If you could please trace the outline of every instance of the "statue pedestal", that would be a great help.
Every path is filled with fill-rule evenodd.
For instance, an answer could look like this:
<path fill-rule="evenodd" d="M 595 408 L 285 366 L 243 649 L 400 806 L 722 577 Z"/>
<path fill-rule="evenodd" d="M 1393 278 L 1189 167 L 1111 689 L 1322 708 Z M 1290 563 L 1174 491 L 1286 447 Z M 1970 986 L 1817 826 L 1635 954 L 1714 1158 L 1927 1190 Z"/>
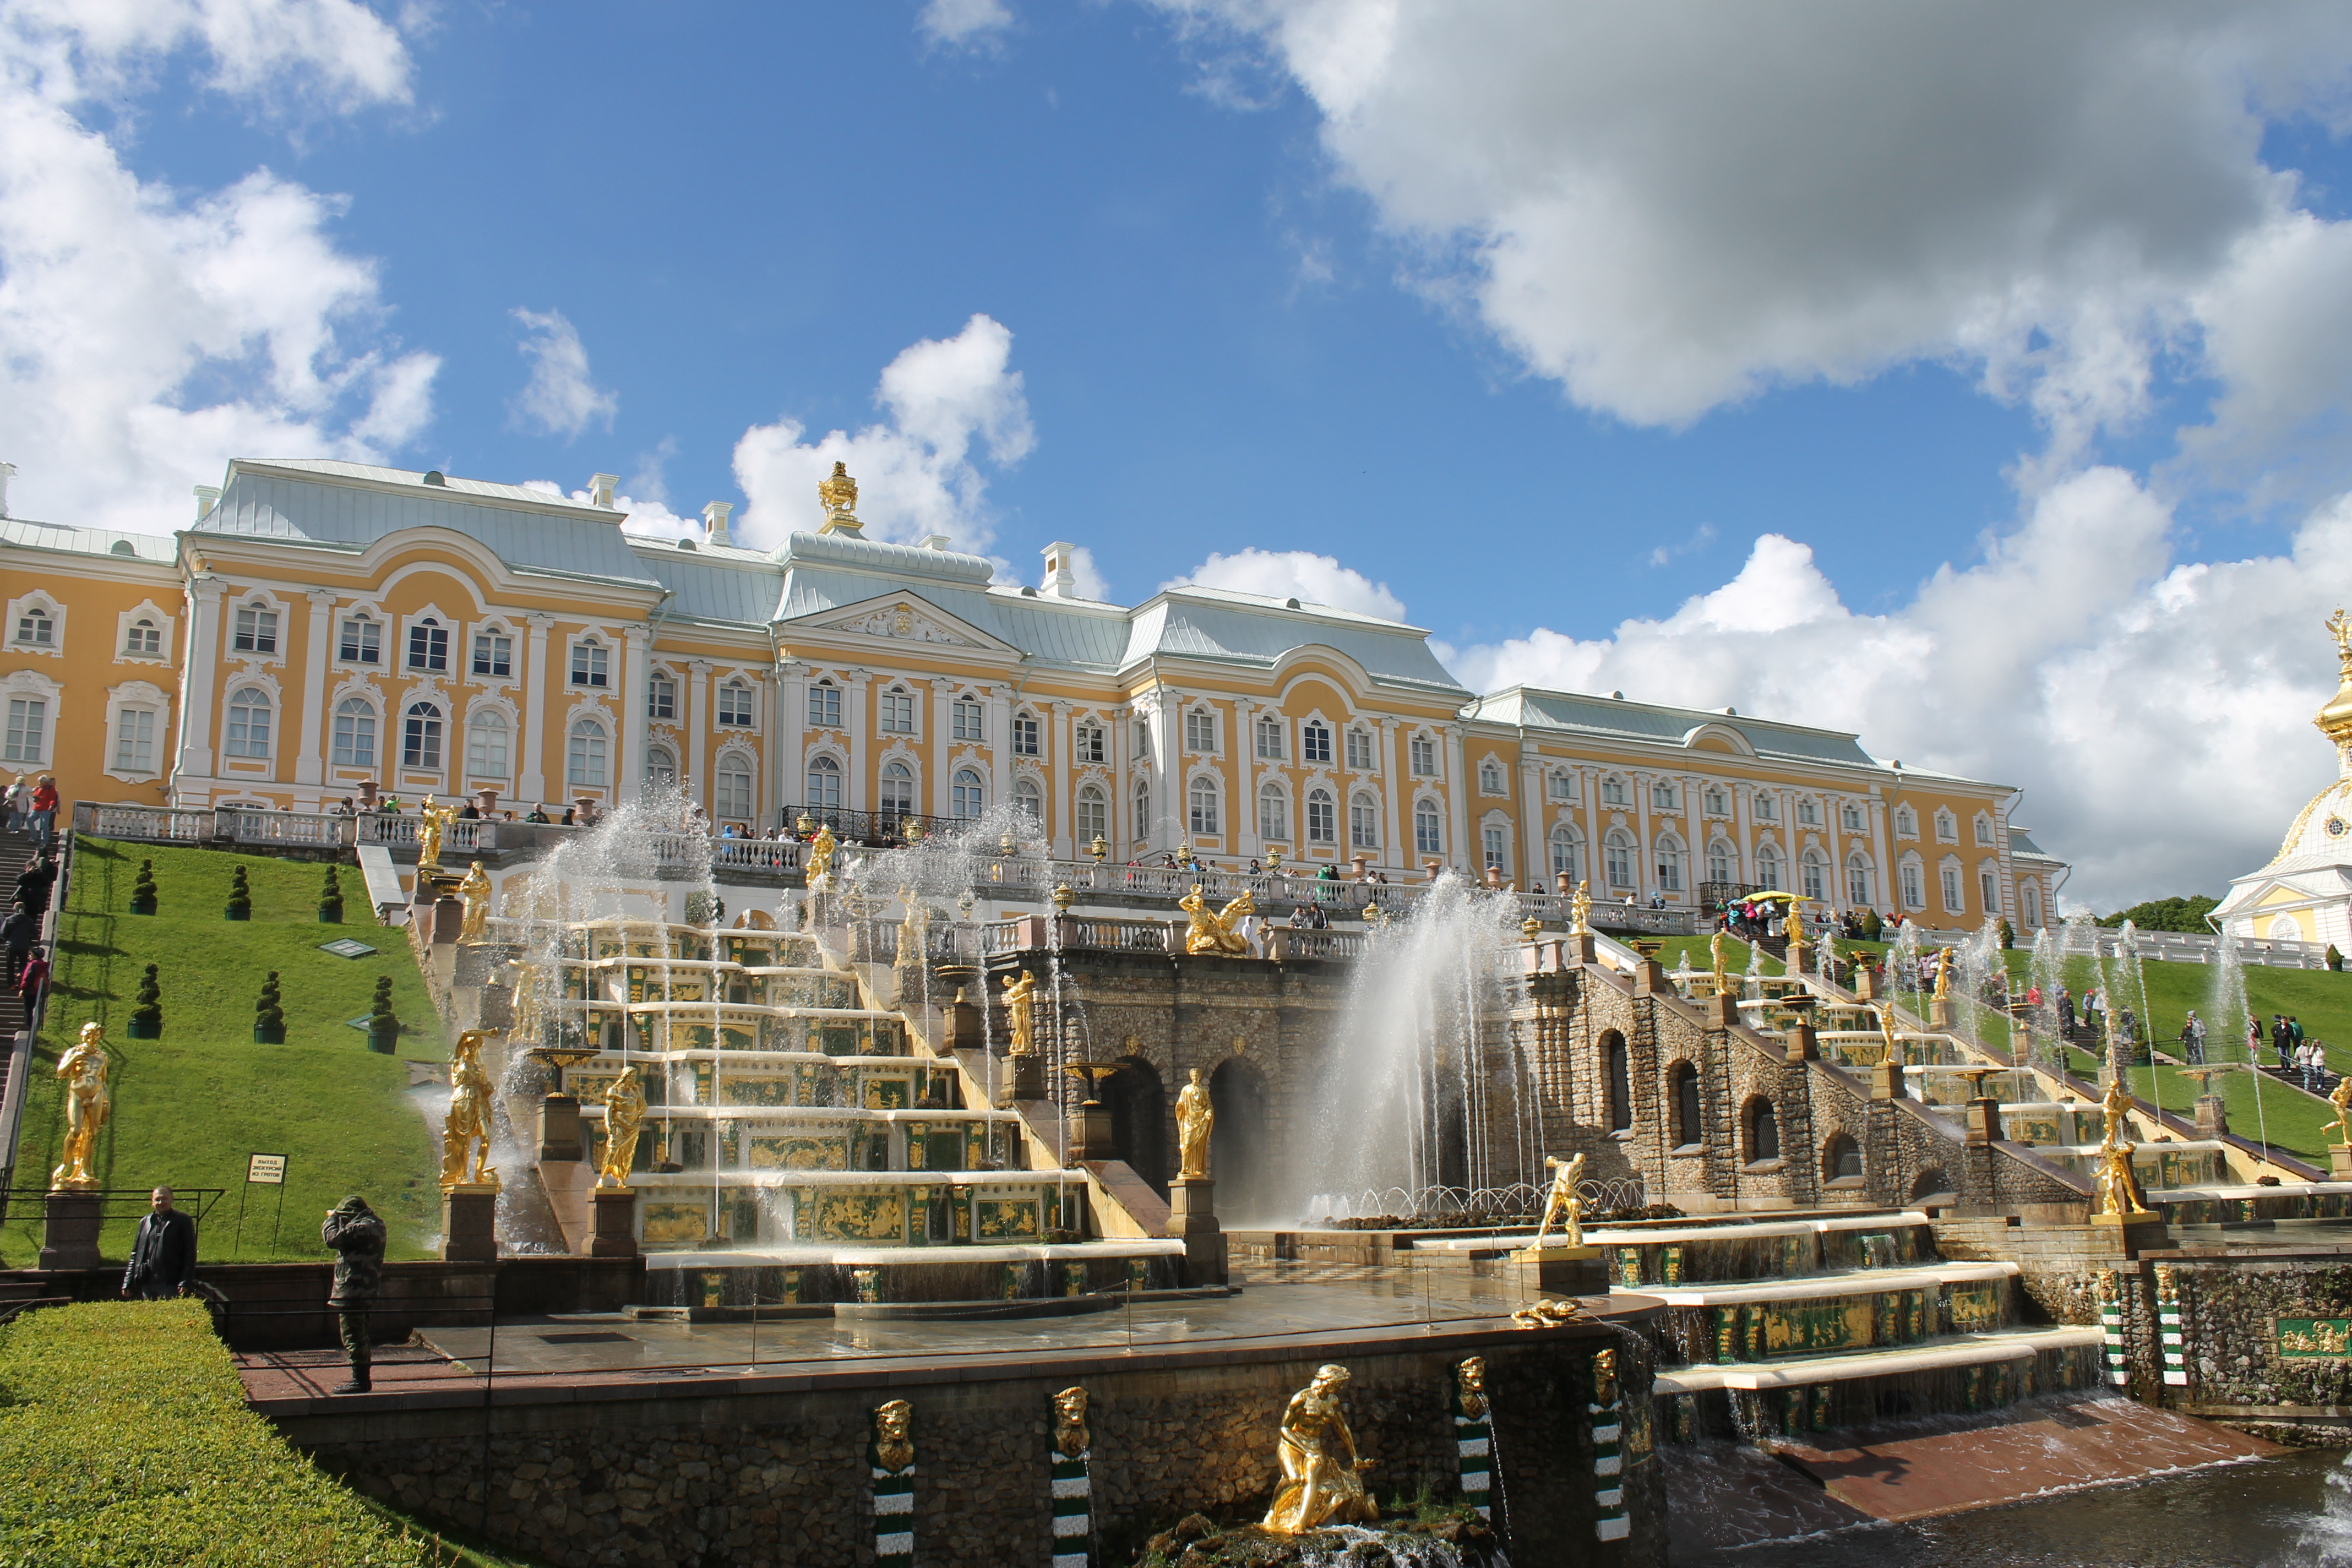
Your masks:
<path fill-rule="evenodd" d="M 101 1218 L 101 1200 L 97 1193 L 54 1189 L 46 1194 L 44 1243 L 38 1254 L 38 1267 L 44 1269 L 95 1268 L 103 1265 L 98 1245 Z"/>
<path fill-rule="evenodd" d="M 2331 1163 L 2331 1180 L 2338 1182 L 2352 1182 L 2352 1145 L 2341 1144 L 2330 1144 L 2329 1149 Z"/>
<path fill-rule="evenodd" d="M 1097 1100 L 1087 1100 L 1072 1112 L 1069 1144 L 1069 1159 L 1078 1162 L 1108 1161 L 1117 1158 L 1111 1110 Z"/>
<path fill-rule="evenodd" d="M 1704 1026 L 1712 1030 L 1727 1029 L 1739 1022 L 1737 998 L 1728 992 L 1710 996 L 1706 999 L 1703 1012 Z"/>
<path fill-rule="evenodd" d="M 1977 1098 L 1967 1102 L 1964 1113 L 1965 1142 L 1973 1145 L 1987 1144 L 2003 1140 L 2005 1133 L 1999 1113 L 2000 1101 L 1991 1098 Z"/>
<path fill-rule="evenodd" d="M 1564 965 L 1570 964 L 1590 966 L 1596 963 L 1596 948 L 1593 934 L 1589 931 L 1580 932 L 1570 932 L 1562 942 L 1562 962 Z"/>
<path fill-rule="evenodd" d="M 1871 1068 L 1870 1098 L 1874 1100 L 1886 1100 L 1906 1098 L 1906 1082 L 1903 1066 L 1899 1063 L 1883 1063 Z"/>
<path fill-rule="evenodd" d="M 2098 1214 L 2092 1216 L 2093 1235 L 2103 1237 L 2111 1237 L 2116 1239 L 2126 1258 L 2137 1258 L 2142 1251 L 2168 1249 L 2171 1245 L 2168 1228 L 2161 1213 L 2149 1212 L 2135 1215 Z"/>
<path fill-rule="evenodd" d="M 1876 997 L 1874 973 L 1860 955 L 1852 967 L 1853 984 L 1851 988 L 1858 1000 L 1865 1002 L 1874 1001 Z"/>
<path fill-rule="evenodd" d="M 1213 1212 L 1213 1179 L 1179 1177 L 1170 1184 L 1171 1215 L 1168 1235 L 1185 1243 L 1184 1273 L 1186 1286 L 1223 1285 L 1227 1280 L 1227 1243 Z"/>
<path fill-rule="evenodd" d="M 498 1256 L 495 1235 L 496 1208 L 499 1188 L 487 1184 L 467 1184 L 444 1189 L 443 1217 L 443 1258 L 448 1261 L 495 1261 Z"/>
<path fill-rule="evenodd" d="M 635 1191 L 626 1188 L 597 1188 L 593 1193 L 594 1216 L 593 1228 L 587 1250 L 587 1256 L 625 1258 L 637 1256 L 635 1235 Z"/>
<path fill-rule="evenodd" d="M 1034 1100 L 1045 1099 L 1044 1058 L 1034 1051 L 1008 1056 L 1005 1062 L 1008 1072 L 1004 1083 L 1003 1095 L 1007 1104 L 1018 1100 Z"/>
<path fill-rule="evenodd" d="M 461 900 L 454 897 L 443 896 L 435 900 L 432 941 L 436 945 L 453 944 L 457 941 L 463 926 L 464 907 Z"/>
<path fill-rule="evenodd" d="M 580 1100 L 568 1093 L 549 1093 L 541 1101 L 538 1116 L 539 1158 L 541 1162 L 552 1160 L 577 1161 L 583 1157 L 581 1135 Z"/>
<path fill-rule="evenodd" d="M 2224 1101 L 2219 1095 L 2207 1094 L 2200 1097 L 2194 1101 L 2193 1119 L 2198 1136 L 2202 1139 L 2215 1139 L 2228 1135 L 2229 1122 Z M 2337 1180 L 2352 1180 L 2352 1175 L 2344 1174 L 2347 1167 L 2339 1161 L 2335 1167 Z"/>
<path fill-rule="evenodd" d="M 1590 1245 L 1550 1245 L 1521 1248 L 1508 1255 L 1523 1295 L 1584 1297 L 1607 1295 L 1612 1288 L 1601 1247 Z"/>
<path fill-rule="evenodd" d="M 1930 1028 L 1938 1032 L 1950 1032 L 1955 1026 L 1955 1011 L 1953 1004 L 1948 997 L 1930 999 Z"/>

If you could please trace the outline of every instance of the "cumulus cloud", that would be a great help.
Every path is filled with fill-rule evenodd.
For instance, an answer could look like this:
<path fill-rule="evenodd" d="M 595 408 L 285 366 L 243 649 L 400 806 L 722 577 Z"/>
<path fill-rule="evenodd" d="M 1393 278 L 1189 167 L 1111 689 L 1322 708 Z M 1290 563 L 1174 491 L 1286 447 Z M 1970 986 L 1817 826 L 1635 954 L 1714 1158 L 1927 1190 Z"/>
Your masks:
<path fill-rule="evenodd" d="M 518 307 L 510 314 L 527 330 L 518 350 L 532 367 L 530 380 L 510 405 L 510 413 L 521 426 L 573 439 L 593 422 L 609 429 L 617 409 L 617 395 L 593 384 L 585 349 L 574 326 L 559 311 L 538 312 Z"/>
<path fill-rule="evenodd" d="M 2331 502 L 2303 521 L 2287 556 L 2219 563 L 2175 563 L 2167 542 L 2170 511 L 2126 472 L 2095 468 L 2050 487 L 2012 532 L 1991 541 L 1980 565 L 1939 569 L 1900 610 L 1870 616 L 1849 609 L 1807 545 L 1773 533 L 1759 537 L 1737 576 L 1660 619 L 1628 619 L 1603 638 L 1580 639 L 1544 630 L 1498 644 L 1443 651 L 1458 678 L 1477 690 L 1520 683 L 1698 708 L 1735 706 L 1743 713 L 1857 732 L 1876 756 L 2023 788 L 2019 819 L 2077 868 L 2067 895 L 2107 910 L 2151 894 L 2220 890 L 2226 879 L 2265 862 L 2292 816 L 2333 773 L 2333 756 L 2308 722 L 2334 689 L 2334 665 L 2320 624 L 2342 589 L 2337 563 L 2352 545 L 2352 499 Z"/>
<path fill-rule="evenodd" d="M 929 0 L 918 16 L 917 26 L 932 46 L 971 48 L 995 47 L 1015 21 L 1013 13 L 1002 0 Z"/>
<path fill-rule="evenodd" d="M 2056 473 L 2097 429 L 2142 417 L 2168 371 L 2219 379 L 2216 445 L 2240 459 L 2271 448 L 2341 395 L 2352 360 L 2352 229 L 2300 210 L 2294 181 L 2262 163 L 2265 125 L 2301 115 L 2345 124 L 2352 10 L 2325 3 L 2235 8 L 2116 0 L 2000 11 L 1840 3 L 1559 5 L 1549 0 L 1156 0 L 1195 33 L 1219 29 L 1295 81 L 1316 103 L 1330 166 L 1410 247 L 1414 282 L 1466 312 L 1580 404 L 1638 424 L 1679 425 L 1779 384 L 1856 382 L 1906 361 L 1969 365 L 1991 393 L 2028 400 L 2051 427 Z"/>
<path fill-rule="evenodd" d="M 789 418 L 748 429 L 734 449 L 734 470 L 748 504 L 734 531 L 744 541 L 772 548 L 794 529 L 814 529 L 824 519 L 814 487 L 842 460 L 861 486 L 858 513 L 870 537 L 911 543 L 933 532 L 952 534 L 958 549 L 982 552 L 994 535 L 979 452 L 997 469 L 1015 466 L 1035 447 L 1021 373 L 1010 369 L 1013 333 L 991 317 L 975 313 L 953 338 L 920 341 L 900 353 L 883 371 L 874 398 L 887 416 L 852 434 L 836 428 L 811 441 L 803 423 Z"/>
<path fill-rule="evenodd" d="M 1267 551 L 1251 547 L 1229 554 L 1213 553 L 1186 577 L 1161 584 L 1161 591 L 1188 584 L 1262 595 L 1279 599 L 1297 597 L 1304 603 L 1326 605 L 1401 622 L 1406 616 L 1405 607 L 1384 583 L 1375 583 L 1331 556 L 1301 551 Z"/>
<path fill-rule="evenodd" d="M 374 264 L 341 249 L 331 233 L 343 204 L 261 168 L 215 191 L 185 192 L 139 178 L 124 165 L 117 141 L 147 73 L 177 51 L 203 51 L 213 85 L 261 115 L 289 117 L 407 101 L 409 60 L 396 33 L 364 7 L 334 0 L 211 0 L 122 6 L 21 0 L 0 12 L 0 424 L 20 471 L 12 507 L 21 515 L 151 531 L 181 524 L 192 483 L 215 481 L 231 456 L 286 453 L 377 459 L 417 435 L 430 420 L 436 356 L 403 350 L 389 331 Z"/>

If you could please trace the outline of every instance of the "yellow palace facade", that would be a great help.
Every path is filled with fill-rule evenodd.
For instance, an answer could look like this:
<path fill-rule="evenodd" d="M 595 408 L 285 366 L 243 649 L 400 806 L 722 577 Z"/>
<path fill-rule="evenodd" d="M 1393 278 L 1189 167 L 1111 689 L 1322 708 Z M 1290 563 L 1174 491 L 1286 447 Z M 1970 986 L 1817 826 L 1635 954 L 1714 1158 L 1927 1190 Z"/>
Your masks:
<path fill-rule="evenodd" d="M 1531 688 L 1474 695 L 1442 668 L 1420 628 L 1322 605 L 1181 585 L 1130 608 L 1077 597 L 1065 543 L 1048 547 L 1039 584 L 1012 584 L 940 536 L 909 547 L 864 538 L 846 475 L 821 486 L 827 521 L 770 552 L 731 543 L 725 504 L 706 508 L 707 532 L 683 542 L 629 534 L 602 474 L 583 502 L 529 489 L 340 462 L 236 460 L 176 534 L 146 536 L 1 519 L 3 771 L 54 773 L 68 800 L 324 810 L 363 794 L 495 795 L 499 810 L 618 801 L 658 782 L 679 785 L 714 821 L 769 833 L 807 810 L 969 819 L 1006 803 L 1024 808 L 1050 854 L 1075 858 L 1098 837 L 1121 858 L 1191 846 L 1212 861 L 1266 858 L 1417 877 L 1433 864 L 1496 873 L 1522 889 L 1589 879 L 1596 895 L 1687 906 L 1717 889 L 1788 886 L 1831 905 L 1903 912 L 1931 927 L 1975 926 L 1996 912 L 2028 929 L 2053 920 L 2063 869 L 2008 819 L 2012 789 L 1874 760 L 1852 733 Z"/>

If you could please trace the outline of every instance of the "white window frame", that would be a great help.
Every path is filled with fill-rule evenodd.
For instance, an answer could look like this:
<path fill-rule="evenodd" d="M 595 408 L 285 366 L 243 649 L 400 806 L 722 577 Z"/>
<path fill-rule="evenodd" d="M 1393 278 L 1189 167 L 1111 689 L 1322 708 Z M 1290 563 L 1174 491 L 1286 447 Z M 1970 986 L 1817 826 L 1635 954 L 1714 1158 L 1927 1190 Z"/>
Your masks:
<path fill-rule="evenodd" d="M 449 759 L 449 707 L 436 695 L 416 692 L 402 703 L 400 720 L 400 771 L 405 773 L 443 774 Z M 423 714 L 416 710 L 420 709 L 430 710 Z"/>
<path fill-rule="evenodd" d="M 566 690 L 602 691 L 612 689 L 612 644 L 597 633 L 584 632 L 568 637 L 565 687 Z M 569 750 L 570 731 L 567 726 L 567 757 Z"/>
<path fill-rule="evenodd" d="M 1303 826 L 1305 842 L 1311 846 L 1336 847 L 1338 840 L 1338 807 L 1336 796 L 1326 787 L 1310 787 L 1306 795 Z"/>
<path fill-rule="evenodd" d="M 1622 828 L 1613 828 L 1604 837 L 1604 868 L 1610 888 L 1630 889 L 1637 888 L 1635 861 L 1640 848 L 1631 833 Z"/>
<path fill-rule="evenodd" d="M 514 652 L 516 638 L 510 630 L 501 625 L 492 624 L 475 628 L 470 637 L 467 668 L 469 677 L 475 680 L 509 681 L 514 679 Z M 498 667 L 501 662 L 505 668 L 501 670 Z"/>
<path fill-rule="evenodd" d="M 287 619 L 283 606 L 265 593 L 241 595 L 232 604 L 226 627 L 229 657 L 272 660 L 283 657 Z M 238 647 L 240 638 L 249 640 L 251 647 Z M 251 630 L 247 630 L 247 617 L 252 617 Z M 266 639 L 269 647 L 261 646 Z"/>
<path fill-rule="evenodd" d="M 337 696 L 330 714 L 330 767 L 373 770 L 381 758 L 381 727 L 379 708 L 371 699 L 352 691 Z M 365 753 L 361 756 L 358 744 L 361 739 L 359 720 L 365 720 Z"/>
<path fill-rule="evenodd" d="M 1076 795 L 1074 815 L 1075 840 L 1082 849 L 1098 837 L 1108 842 L 1110 827 L 1108 794 L 1100 785 L 1090 783 L 1080 786 Z"/>
<path fill-rule="evenodd" d="M 1572 880 L 1580 879 L 1583 862 L 1581 838 L 1572 824 L 1561 823 L 1555 826 L 1548 838 L 1549 861 L 1554 878 L 1565 875 Z"/>
<path fill-rule="evenodd" d="M 362 607 L 355 607 L 339 618 L 336 633 L 336 662 L 360 668 L 383 668 L 383 637 L 385 623 L 382 617 Z"/>
<path fill-rule="evenodd" d="M 843 809 L 845 771 L 840 760 L 830 753 L 820 752 L 808 759 L 805 768 L 803 808 L 814 812 L 830 812 Z"/>
<path fill-rule="evenodd" d="M 1351 796 L 1349 804 L 1349 847 L 1352 853 L 1376 853 L 1381 847 L 1380 833 L 1381 812 L 1379 797 L 1368 792 L 1360 792 Z"/>
<path fill-rule="evenodd" d="M 1500 763 L 1491 756 L 1481 759 L 1478 770 L 1478 782 L 1481 795 L 1500 795 L 1505 793 L 1505 773 Z"/>
<path fill-rule="evenodd" d="M 478 707 L 467 715 L 466 740 L 466 773 L 468 778 L 492 778 L 503 780 L 512 777 L 512 738 L 516 731 L 512 720 L 503 709 L 494 706 Z M 487 741 L 495 736 L 495 755 Z"/>
<path fill-rule="evenodd" d="M 1300 730 L 1299 761 L 1304 765 L 1312 767 L 1331 765 L 1335 752 L 1331 725 L 1319 718 L 1310 718 L 1302 722 Z"/>
<path fill-rule="evenodd" d="M 736 731 L 755 731 L 757 726 L 757 700 L 753 686 L 738 675 L 719 683 L 714 700 L 714 727 Z"/>
<path fill-rule="evenodd" d="M 609 787 L 611 734 L 606 721 L 593 714 L 580 714 L 566 725 L 565 748 L 565 777 L 567 789 L 604 789 Z"/>
<path fill-rule="evenodd" d="M 985 815 L 987 805 L 985 779 L 977 767 L 966 765 L 955 768 L 950 778 L 950 816 L 957 820 L 976 820 Z"/>
<path fill-rule="evenodd" d="M 912 691 L 905 687 L 894 686 L 878 694 L 877 705 L 877 732 L 885 734 L 916 735 L 919 733 L 919 704 Z"/>
<path fill-rule="evenodd" d="M 985 703 L 967 695 L 960 695 L 950 701 L 950 740 L 976 743 L 986 743 Z"/>
<path fill-rule="evenodd" d="M 266 761 L 271 758 L 276 737 L 278 702 L 267 686 L 256 680 L 234 683 L 224 705 L 222 756 L 249 761 Z M 241 708 L 247 713 L 255 711 L 253 704 L 240 704 L 236 700 L 249 692 L 260 697 L 263 731 L 257 742 L 252 736 L 252 720 L 237 721 L 230 717 Z M 240 724 L 244 733 L 233 742 L 230 738 L 232 724 Z"/>
<path fill-rule="evenodd" d="M 1188 708 L 1184 714 L 1184 745 L 1187 752 L 1199 754 L 1214 755 L 1218 753 L 1219 728 L 1218 716 L 1213 710 L 1203 708 Z"/>
<path fill-rule="evenodd" d="M 173 658 L 175 625 L 173 617 L 164 612 L 150 598 L 119 614 L 116 644 L 116 659 L 121 662 L 169 665 Z M 132 631 L 142 621 L 148 624 L 156 639 L 156 647 L 151 651 L 132 649 L 131 643 Z"/>
<path fill-rule="evenodd" d="M 1408 750 L 1410 772 L 1412 777 L 1435 779 L 1441 776 L 1440 752 L 1434 737 L 1425 734 L 1416 734 L 1410 737 Z"/>
<path fill-rule="evenodd" d="M 407 621 L 403 630 L 401 671 L 408 674 L 433 677 L 451 675 L 450 653 L 457 626 L 435 612 L 426 611 Z M 434 663 L 436 638 L 438 642 L 438 663 Z"/>
<path fill-rule="evenodd" d="M 885 759 L 877 773 L 877 811 L 895 819 L 917 815 L 919 799 L 919 781 L 916 763 L 906 756 L 893 755 Z"/>
<path fill-rule="evenodd" d="M 649 672 L 647 682 L 647 718 L 650 722 L 671 723 L 677 721 L 679 710 L 678 695 L 680 684 L 676 675 L 667 668 L 656 668 Z"/>
<path fill-rule="evenodd" d="M 1213 773 L 1200 773 L 1192 775 L 1187 784 L 1186 800 L 1188 832 L 1195 838 L 1222 837 L 1222 784 Z"/>
<path fill-rule="evenodd" d="M 842 689 L 828 679 L 814 682 L 806 688 L 808 711 L 807 727 L 814 729 L 838 730 L 842 728 Z"/>
<path fill-rule="evenodd" d="M 1282 718 L 1276 713 L 1260 714 L 1254 726 L 1255 739 L 1255 754 L 1257 760 L 1278 762 L 1286 760 L 1285 729 Z"/>
<path fill-rule="evenodd" d="M 1042 834 L 1045 829 L 1045 812 L 1044 789 L 1036 778 L 1024 772 L 1016 775 L 1013 785 L 1013 803 L 1015 809 L 1026 816 L 1034 830 Z"/>
<path fill-rule="evenodd" d="M 757 772 L 755 760 L 740 750 L 732 748 L 719 752 L 713 768 L 713 816 L 720 820 L 748 823 L 756 820 L 757 795 Z"/>
<path fill-rule="evenodd" d="M 1016 713 L 1012 720 L 1012 751 L 1014 755 L 1034 758 L 1043 757 L 1043 721 L 1033 710 L 1024 710 Z"/>
<path fill-rule="evenodd" d="M 1359 725 L 1351 725 L 1345 730 L 1345 745 L 1346 767 L 1352 772 L 1370 773 L 1374 771 L 1378 749 L 1370 731 Z"/>
<path fill-rule="evenodd" d="M 1260 785 L 1256 797 L 1257 836 L 1268 844 L 1286 844 L 1292 842 L 1288 793 L 1279 782 L 1269 780 Z"/>
<path fill-rule="evenodd" d="M 5 646 L 9 651 L 41 657 L 62 657 L 66 633 L 67 607 L 45 591 L 37 588 L 7 603 L 5 626 Z M 24 635 L 28 618 L 37 617 L 47 635 L 46 640 L 33 641 Z"/>
<path fill-rule="evenodd" d="M 1418 856 L 1441 858 L 1444 855 L 1444 810 L 1437 801 L 1428 796 L 1416 797 L 1412 814 L 1412 818 L 1415 852 Z"/>
<path fill-rule="evenodd" d="M 1108 745 L 1105 726 L 1096 721 L 1081 721 L 1073 728 L 1075 762 L 1079 764 L 1102 764 L 1108 761 Z"/>

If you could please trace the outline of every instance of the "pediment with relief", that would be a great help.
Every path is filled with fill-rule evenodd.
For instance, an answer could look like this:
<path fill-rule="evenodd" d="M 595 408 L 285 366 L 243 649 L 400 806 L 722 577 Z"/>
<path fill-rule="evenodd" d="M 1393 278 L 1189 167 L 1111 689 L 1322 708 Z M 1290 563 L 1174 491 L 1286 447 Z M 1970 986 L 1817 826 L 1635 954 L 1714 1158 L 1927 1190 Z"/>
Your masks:
<path fill-rule="evenodd" d="M 806 623 L 814 628 L 863 635 L 899 641 L 976 648 L 993 648 L 1001 645 L 957 621 L 923 607 L 911 598 L 896 597 L 887 600 L 864 604 L 835 618 Z"/>

